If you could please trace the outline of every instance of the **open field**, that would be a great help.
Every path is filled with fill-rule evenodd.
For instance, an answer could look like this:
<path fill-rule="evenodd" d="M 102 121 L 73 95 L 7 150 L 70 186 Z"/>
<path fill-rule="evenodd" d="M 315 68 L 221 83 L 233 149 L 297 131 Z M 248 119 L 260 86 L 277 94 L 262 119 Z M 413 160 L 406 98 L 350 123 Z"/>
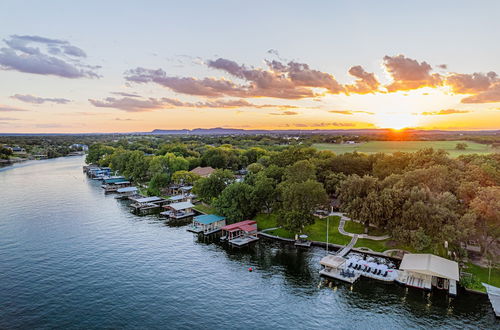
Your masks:
<path fill-rule="evenodd" d="M 486 154 L 494 152 L 494 149 L 489 145 L 481 144 L 469 141 L 370 141 L 368 142 L 353 144 L 340 144 L 326 143 L 316 144 L 312 145 L 319 150 L 328 150 L 338 154 L 357 151 L 358 152 L 370 154 L 377 153 L 410 152 L 414 152 L 424 148 L 442 149 L 448 152 L 451 157 L 457 157 L 464 154 Z M 455 150 L 456 144 L 461 142 L 465 143 L 469 146 L 464 150 Z"/>

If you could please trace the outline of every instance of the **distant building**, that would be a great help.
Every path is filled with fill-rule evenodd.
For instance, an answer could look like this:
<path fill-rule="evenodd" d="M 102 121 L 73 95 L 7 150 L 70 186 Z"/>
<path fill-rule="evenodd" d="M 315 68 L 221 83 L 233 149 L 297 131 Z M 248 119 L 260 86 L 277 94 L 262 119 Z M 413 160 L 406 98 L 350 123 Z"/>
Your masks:
<path fill-rule="evenodd" d="M 197 174 L 202 177 L 208 177 L 216 170 L 211 167 L 197 167 L 192 170 L 189 172 Z"/>
<path fill-rule="evenodd" d="M 84 144 L 72 144 L 70 147 L 70 149 L 85 151 L 88 151 L 88 146 Z"/>
<path fill-rule="evenodd" d="M 20 154 L 24 154 L 26 153 L 25 149 L 18 146 L 13 147 L 9 148 L 11 149 L 13 153 Z"/>

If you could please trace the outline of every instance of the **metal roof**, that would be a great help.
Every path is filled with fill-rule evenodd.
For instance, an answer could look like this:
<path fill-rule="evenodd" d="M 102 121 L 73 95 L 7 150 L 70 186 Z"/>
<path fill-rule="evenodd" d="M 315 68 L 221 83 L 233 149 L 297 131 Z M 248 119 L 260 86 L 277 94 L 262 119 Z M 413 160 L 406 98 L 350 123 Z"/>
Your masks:
<path fill-rule="evenodd" d="M 124 187 L 126 188 L 121 188 L 117 189 L 118 194 L 119 193 L 132 192 L 139 190 L 135 187 Z"/>
<path fill-rule="evenodd" d="M 158 201 L 163 199 L 162 198 L 155 196 L 151 196 L 153 197 L 148 197 L 142 198 L 135 200 L 139 203 L 146 203 Z"/>
<path fill-rule="evenodd" d="M 443 278 L 459 281 L 459 272 L 458 263 L 432 254 L 405 254 L 401 263 L 399 269 Z"/>
<path fill-rule="evenodd" d="M 208 215 L 203 215 L 195 217 L 194 217 L 193 221 L 203 224 L 209 224 L 220 221 L 225 220 L 225 217 L 220 216 L 212 214 L 206 214 Z"/>
<path fill-rule="evenodd" d="M 180 202 L 178 203 L 173 203 L 168 205 L 167 207 L 172 208 L 175 210 L 181 210 L 188 209 L 194 207 L 194 205 L 190 202 Z"/>

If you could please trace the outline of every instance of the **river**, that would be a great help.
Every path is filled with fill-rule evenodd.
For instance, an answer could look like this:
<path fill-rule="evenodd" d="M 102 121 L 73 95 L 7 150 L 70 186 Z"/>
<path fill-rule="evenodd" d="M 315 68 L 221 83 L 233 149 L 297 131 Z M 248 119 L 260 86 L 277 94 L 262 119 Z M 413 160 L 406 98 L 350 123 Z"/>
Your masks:
<path fill-rule="evenodd" d="M 241 249 L 231 248 L 213 242 L 200 240 L 183 227 L 170 227 L 155 216 L 137 216 L 130 213 L 125 202 L 115 200 L 112 195 L 104 195 L 99 182 L 87 179 L 82 172 L 83 157 L 72 157 L 22 163 L 0 169 L 0 328 L 38 328 L 93 329 L 97 328 L 238 329 L 329 328 L 354 329 L 463 328 L 499 328 L 500 324 L 495 318 L 486 296 L 460 292 L 456 299 L 438 292 L 428 293 L 363 278 L 353 285 L 334 283 L 331 288 L 321 284 L 318 261 L 325 254 L 323 249 L 299 250 L 290 245 L 262 239 L 254 246 Z"/>

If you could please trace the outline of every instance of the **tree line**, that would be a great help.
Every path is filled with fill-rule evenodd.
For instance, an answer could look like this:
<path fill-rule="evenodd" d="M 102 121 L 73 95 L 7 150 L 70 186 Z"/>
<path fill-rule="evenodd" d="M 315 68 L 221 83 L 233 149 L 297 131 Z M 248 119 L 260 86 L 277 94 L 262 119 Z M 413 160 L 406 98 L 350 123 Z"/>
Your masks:
<path fill-rule="evenodd" d="M 394 240 L 420 251 L 436 248 L 445 242 L 458 253 L 461 243 L 473 238 L 478 240 L 486 253 L 499 242 L 500 230 L 500 154 L 466 155 L 453 159 L 441 150 L 424 149 L 414 153 L 372 154 L 349 153 L 337 155 L 328 151 L 318 151 L 304 145 L 283 145 L 283 140 L 276 140 L 272 143 L 255 145 L 239 138 L 231 144 L 231 138 L 225 137 L 213 146 L 198 140 L 163 142 L 146 151 L 138 149 L 135 142 L 99 143 L 91 145 L 86 161 L 109 166 L 133 180 L 147 184 L 149 193 L 158 195 L 171 183 L 188 183 L 194 185 L 194 191 L 202 201 L 211 205 L 232 222 L 251 218 L 260 212 L 275 213 L 281 226 L 298 234 L 305 226 L 316 221 L 313 212 L 319 208 L 328 209 L 337 205 L 352 218 L 363 222 L 368 233 L 375 227 L 390 234 Z M 188 171 L 197 166 L 210 166 L 218 170 L 206 178 L 201 178 Z"/>

